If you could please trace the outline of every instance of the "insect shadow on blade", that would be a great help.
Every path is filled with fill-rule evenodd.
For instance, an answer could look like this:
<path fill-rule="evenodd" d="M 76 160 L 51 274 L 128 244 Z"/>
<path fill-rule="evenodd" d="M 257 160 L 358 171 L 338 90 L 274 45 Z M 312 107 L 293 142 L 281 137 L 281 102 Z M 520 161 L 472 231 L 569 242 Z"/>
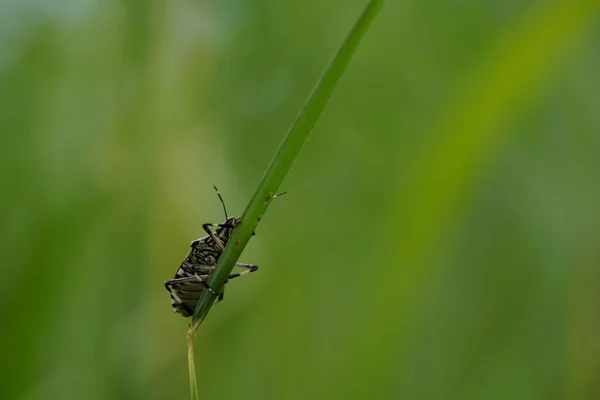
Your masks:
<path fill-rule="evenodd" d="M 214 186 L 222 205 L 225 216 L 225 222 L 221 224 L 205 223 L 201 226 L 208 235 L 194 240 L 190 245 L 190 250 L 178 269 L 174 278 L 164 282 L 165 287 L 170 293 L 172 306 L 175 312 L 184 317 L 191 317 L 202 292 L 207 290 L 217 296 L 216 303 L 224 299 L 224 287 L 218 294 L 207 283 L 222 253 L 236 226 L 240 223 L 240 218 L 228 216 L 225 203 L 218 189 Z M 236 262 L 235 266 L 246 269 L 245 271 L 229 275 L 226 281 L 259 270 L 259 265 Z M 287 192 L 282 192 L 273 197 L 279 197 Z"/>

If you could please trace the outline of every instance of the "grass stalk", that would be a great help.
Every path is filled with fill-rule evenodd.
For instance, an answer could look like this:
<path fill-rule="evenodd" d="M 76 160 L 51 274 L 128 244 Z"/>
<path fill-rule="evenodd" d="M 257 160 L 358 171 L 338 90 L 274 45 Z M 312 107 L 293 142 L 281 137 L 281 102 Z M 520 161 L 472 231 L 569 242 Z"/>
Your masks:
<path fill-rule="evenodd" d="M 197 400 L 199 399 L 197 382 L 196 379 L 195 363 L 194 356 L 194 336 L 195 331 L 189 329 L 186 335 L 186 339 L 188 350 L 188 364 L 189 376 L 190 392 L 190 396 L 191 400 Z"/>
<path fill-rule="evenodd" d="M 227 277 L 231 272 L 235 263 L 240 256 L 287 173 L 317 121 L 348 66 L 361 41 L 384 4 L 384 0 L 370 0 L 355 25 L 313 89 L 271 163 L 267 169 L 260 184 L 242 216 L 215 268 L 208 283 L 217 293 L 221 290 Z M 187 335 L 191 398 L 194 400 L 198 398 L 194 361 L 193 337 L 215 301 L 215 294 L 205 290 L 201 295 L 195 309 Z"/>

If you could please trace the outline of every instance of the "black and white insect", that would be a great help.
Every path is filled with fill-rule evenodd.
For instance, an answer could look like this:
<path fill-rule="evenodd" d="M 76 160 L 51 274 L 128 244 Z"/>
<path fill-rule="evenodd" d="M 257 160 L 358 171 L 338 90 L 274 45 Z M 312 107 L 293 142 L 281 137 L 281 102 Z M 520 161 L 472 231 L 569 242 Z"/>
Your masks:
<path fill-rule="evenodd" d="M 216 266 L 217 262 L 240 219 L 235 217 L 228 217 L 226 206 L 217 188 L 214 187 L 221 202 L 226 219 L 223 224 L 206 223 L 201 225 L 208 235 L 197 239 L 191 242 L 189 251 L 173 278 L 164 282 L 165 287 L 170 293 L 172 306 L 175 312 L 184 317 L 192 316 L 196 305 L 202 292 L 208 290 L 217 296 L 217 302 L 224 299 L 224 287 L 218 294 L 207 283 Z M 259 265 L 237 262 L 234 266 L 246 269 L 245 271 L 229 275 L 227 281 L 259 269 Z M 281 193 L 273 197 L 285 194 Z M 212 228 L 216 228 L 213 233 Z"/>

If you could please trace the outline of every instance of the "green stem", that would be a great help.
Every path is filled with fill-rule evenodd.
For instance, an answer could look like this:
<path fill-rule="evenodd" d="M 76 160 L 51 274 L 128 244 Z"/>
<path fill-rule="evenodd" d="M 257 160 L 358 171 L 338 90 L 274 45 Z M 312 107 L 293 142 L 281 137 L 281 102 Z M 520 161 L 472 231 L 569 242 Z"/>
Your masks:
<path fill-rule="evenodd" d="M 331 96 L 363 38 L 384 4 L 384 0 L 370 0 L 364 11 L 307 99 L 296 120 L 287 134 L 275 157 L 269 166 L 259 186 L 241 218 L 241 222 L 236 227 L 208 283 L 217 293 L 221 290 L 227 277 L 231 272 L 235 263 L 239 258 L 288 171 L 329 100 Z M 203 291 L 196 306 L 188 334 L 193 340 L 193 336 L 215 301 L 215 295 L 208 291 Z M 193 399 L 196 388 L 192 385 L 192 373 L 190 369 L 190 381 Z M 190 368 L 193 366 L 193 353 L 190 357 Z"/>
<path fill-rule="evenodd" d="M 188 349 L 188 358 L 189 380 L 190 386 L 191 400 L 198 400 L 199 398 L 197 385 L 196 378 L 195 366 L 194 353 L 194 336 L 195 332 L 190 328 L 187 333 L 186 338 L 187 345 Z"/>

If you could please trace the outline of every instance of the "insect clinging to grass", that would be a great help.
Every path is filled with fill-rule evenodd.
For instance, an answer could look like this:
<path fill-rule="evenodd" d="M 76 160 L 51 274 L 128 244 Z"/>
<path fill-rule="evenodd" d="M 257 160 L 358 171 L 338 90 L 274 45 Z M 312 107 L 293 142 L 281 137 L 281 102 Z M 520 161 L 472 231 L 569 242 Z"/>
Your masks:
<path fill-rule="evenodd" d="M 172 306 L 175 312 L 184 317 L 192 317 L 196 305 L 202 292 L 207 290 L 217 296 L 217 302 L 224 299 L 224 287 L 217 293 L 207 284 L 223 251 L 235 228 L 240 222 L 240 218 L 228 216 L 225 203 L 216 186 L 214 188 L 222 205 L 225 216 L 225 222 L 221 224 L 205 223 L 201 226 L 208 235 L 197 239 L 191 242 L 189 251 L 176 272 L 174 278 L 164 282 L 165 287 L 170 293 Z M 259 269 L 259 265 L 237 262 L 235 266 L 245 269 L 245 271 L 228 275 L 227 281 Z M 284 192 L 272 197 L 282 196 Z"/>

